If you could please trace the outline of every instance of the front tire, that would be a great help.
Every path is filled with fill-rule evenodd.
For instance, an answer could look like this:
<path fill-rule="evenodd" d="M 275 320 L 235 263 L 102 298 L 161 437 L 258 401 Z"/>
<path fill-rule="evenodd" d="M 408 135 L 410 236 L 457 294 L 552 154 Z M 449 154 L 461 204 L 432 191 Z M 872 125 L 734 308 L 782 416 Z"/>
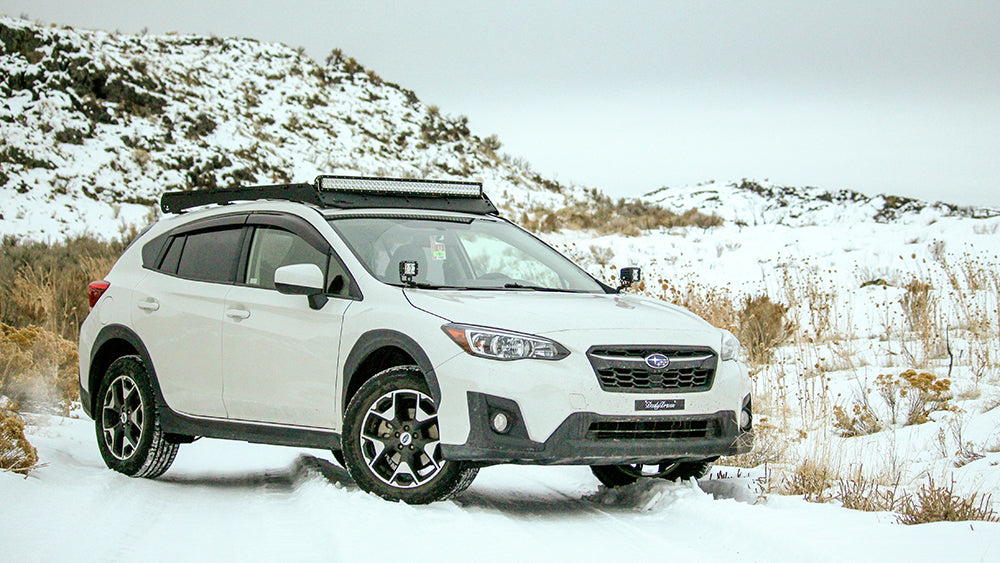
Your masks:
<path fill-rule="evenodd" d="M 99 403 L 95 415 L 95 425 L 99 450 L 107 466 L 112 470 L 134 477 L 156 478 L 163 474 L 171 465 L 176 456 L 179 445 L 167 441 L 157 418 L 155 401 L 147 367 L 139 356 L 124 356 L 114 361 L 108 368 L 99 388 Z"/>
<path fill-rule="evenodd" d="M 364 384 L 349 403 L 344 419 L 343 456 L 349 473 L 361 489 L 386 499 L 414 504 L 424 504 L 448 498 L 468 487 L 479 470 L 462 462 L 444 460 L 441 453 L 436 405 L 431 397 L 424 377 L 416 366 L 401 366 L 382 371 Z"/>

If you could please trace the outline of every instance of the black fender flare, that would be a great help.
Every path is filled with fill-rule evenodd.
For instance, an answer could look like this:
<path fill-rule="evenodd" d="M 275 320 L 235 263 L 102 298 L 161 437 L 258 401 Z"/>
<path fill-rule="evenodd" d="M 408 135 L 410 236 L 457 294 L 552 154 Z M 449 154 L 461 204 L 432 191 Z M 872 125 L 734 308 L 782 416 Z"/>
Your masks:
<path fill-rule="evenodd" d="M 155 396 L 159 404 L 165 405 L 156 374 L 154 365 L 147 349 L 139 336 L 132 330 L 124 325 L 116 324 L 110 324 L 103 327 L 98 333 L 91 348 L 87 374 L 88 390 L 84 391 L 81 384 L 81 403 L 86 414 L 93 417 L 98 386 L 105 370 L 113 360 L 103 357 L 106 353 L 105 345 L 111 341 L 118 340 L 125 342 L 142 358 L 148 369 Z"/>
<path fill-rule="evenodd" d="M 394 347 L 400 349 L 411 357 L 425 377 L 435 403 L 439 405 L 441 400 L 441 393 L 434 369 L 428 357 L 419 344 L 406 334 L 397 331 L 386 329 L 375 329 L 362 334 L 356 341 L 345 362 L 343 370 L 343 383 L 341 391 L 341 404 L 344 412 L 347 406 L 347 394 L 361 364 L 376 350 L 387 347 Z"/>

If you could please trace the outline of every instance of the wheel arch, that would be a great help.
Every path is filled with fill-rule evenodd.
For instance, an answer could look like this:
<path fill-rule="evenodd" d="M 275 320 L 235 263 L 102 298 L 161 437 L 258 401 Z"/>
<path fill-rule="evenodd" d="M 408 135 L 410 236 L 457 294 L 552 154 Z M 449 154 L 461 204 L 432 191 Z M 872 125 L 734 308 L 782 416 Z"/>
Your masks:
<path fill-rule="evenodd" d="M 149 371 L 150 378 L 154 393 L 159 397 L 160 391 L 154 368 L 148 352 L 141 340 L 131 329 L 122 325 L 112 324 L 102 328 L 95 339 L 92 349 L 87 378 L 88 384 L 87 393 L 81 393 L 81 401 L 87 414 L 91 416 L 96 412 L 96 404 L 99 399 L 97 391 L 104 375 L 111 363 L 122 356 L 133 355 L 139 355 L 145 363 Z"/>
<path fill-rule="evenodd" d="M 441 394 L 433 367 L 428 357 L 419 344 L 409 336 L 397 331 L 385 329 L 378 329 L 364 333 L 357 341 L 348 356 L 344 366 L 344 377 L 341 395 L 341 413 L 346 412 L 347 404 L 360 387 L 373 376 L 386 369 L 402 365 L 416 365 L 424 376 L 436 404 L 440 404 Z"/>

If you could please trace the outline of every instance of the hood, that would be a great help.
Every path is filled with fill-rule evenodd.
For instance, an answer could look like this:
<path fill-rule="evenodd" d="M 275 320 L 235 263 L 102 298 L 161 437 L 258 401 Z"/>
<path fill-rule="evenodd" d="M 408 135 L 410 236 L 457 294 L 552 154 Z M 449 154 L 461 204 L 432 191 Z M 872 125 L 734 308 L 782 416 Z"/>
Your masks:
<path fill-rule="evenodd" d="M 503 329 L 539 335 L 549 335 L 572 330 L 687 331 L 699 332 L 718 331 L 712 325 L 683 308 L 653 299 L 624 294 L 578 294 L 530 291 L 457 291 L 405 289 L 405 295 L 413 306 L 452 322 Z"/>

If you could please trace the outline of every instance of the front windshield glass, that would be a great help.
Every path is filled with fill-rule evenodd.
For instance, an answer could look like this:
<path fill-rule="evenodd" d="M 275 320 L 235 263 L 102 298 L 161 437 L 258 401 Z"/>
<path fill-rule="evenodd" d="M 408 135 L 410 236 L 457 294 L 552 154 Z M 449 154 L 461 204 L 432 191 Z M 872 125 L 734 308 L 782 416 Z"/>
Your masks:
<path fill-rule="evenodd" d="M 523 289 L 604 293 L 601 285 L 569 260 L 527 233 L 501 220 L 437 218 L 378 215 L 330 218 L 330 223 L 372 275 L 386 284 L 402 285 L 399 274 L 399 262 L 416 260 L 419 272 L 413 281 L 419 287 L 434 287 L 472 289 Z"/>

